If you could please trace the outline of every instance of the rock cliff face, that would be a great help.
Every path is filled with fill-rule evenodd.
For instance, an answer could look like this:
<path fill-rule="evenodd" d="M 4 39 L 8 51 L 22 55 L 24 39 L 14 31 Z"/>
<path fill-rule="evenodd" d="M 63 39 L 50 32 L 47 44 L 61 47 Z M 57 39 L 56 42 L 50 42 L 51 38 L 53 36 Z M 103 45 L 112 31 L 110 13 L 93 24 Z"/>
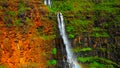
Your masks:
<path fill-rule="evenodd" d="M 95 68 L 119 68 L 120 62 L 120 57 L 119 59 L 120 54 L 119 49 L 120 51 L 120 18 L 120 11 L 120 5 L 119 0 L 112 0 L 104 2 L 103 0 L 67 0 L 63 1 L 63 0 L 58 1 L 52 0 L 53 2 L 52 8 L 48 8 L 48 7 L 44 5 L 42 0 L 6 0 L 2 1 L 2 0 L 0 2 L 0 67 L 5 68 L 3 67 L 14 68 L 63 68 L 65 64 L 64 60 L 66 60 L 66 53 L 65 46 L 62 39 L 59 34 L 60 34 L 57 25 L 56 16 L 56 12 L 61 11 L 63 14 L 65 21 L 66 29 L 69 39 L 72 43 L 73 51 L 77 56 L 77 60 L 82 64 L 82 63 L 89 67 L 90 68 L 94 67 Z"/>

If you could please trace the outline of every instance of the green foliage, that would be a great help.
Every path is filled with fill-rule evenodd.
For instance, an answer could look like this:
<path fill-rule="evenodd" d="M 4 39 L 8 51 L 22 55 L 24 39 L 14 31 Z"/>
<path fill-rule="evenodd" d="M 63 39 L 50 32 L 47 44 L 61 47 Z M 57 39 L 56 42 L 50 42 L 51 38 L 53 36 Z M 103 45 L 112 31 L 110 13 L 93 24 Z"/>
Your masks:
<path fill-rule="evenodd" d="M 66 22 L 65 20 L 66 27 L 66 31 L 68 35 L 68 37 L 72 39 L 76 36 L 80 34 L 85 31 L 86 32 L 90 32 L 89 36 L 92 37 L 97 37 L 95 38 L 103 37 L 107 38 L 111 37 L 111 33 L 113 32 L 107 32 L 111 30 L 116 30 L 111 28 L 118 27 L 119 30 L 120 22 L 120 17 L 119 13 L 120 9 L 119 7 L 120 5 L 120 1 L 118 0 L 71 0 L 59 1 L 53 0 L 53 4 L 52 9 L 54 12 L 58 11 L 63 13 L 65 16 Z M 87 63 L 89 62 L 90 64 L 90 68 L 114 68 L 114 66 L 118 66 L 119 65 L 114 62 L 110 60 L 104 58 L 98 57 L 78 57 L 78 59 L 80 62 Z M 91 48 L 84 48 L 82 49 L 77 47 L 72 50 L 75 52 L 79 52 L 83 51 L 83 52 L 87 51 L 91 51 L 93 49 Z M 104 48 L 99 48 L 98 50 L 102 51 L 103 52 L 111 52 L 111 50 L 107 49 L 107 50 Z M 69 15 L 71 15 L 73 16 L 69 18 Z"/>
<path fill-rule="evenodd" d="M 18 2 L 18 7 L 17 5 L 18 10 L 17 11 L 13 9 L 14 7 L 13 8 L 10 4 L 10 6 L 8 5 L 9 3 L 10 2 L 6 0 L 4 1 L 0 1 L 0 3 L 4 4 L 1 6 L 0 5 L 0 10 L 2 10 L 2 15 L 4 15 L 3 21 L 6 26 L 21 26 L 24 24 L 21 22 L 22 18 L 17 17 L 21 14 L 24 14 L 26 10 L 30 10 L 30 8 L 26 7 L 24 2 L 25 1 L 21 0 Z M 28 18 L 25 20 L 28 21 Z M 8 7 L 6 7 L 7 5 Z M 13 2 L 14 4 L 14 1 Z M 11 1 L 11 3 L 12 3 L 12 2 Z M 7 11 L 6 12 L 6 10 L 7 10 Z"/>
<path fill-rule="evenodd" d="M 41 35 L 39 37 L 45 40 L 48 40 L 56 38 L 56 35 L 48 35 L 40 34 L 40 32 L 37 33 Z"/>
<path fill-rule="evenodd" d="M 4 11 L 3 14 L 5 16 L 3 20 L 4 24 L 7 26 L 12 26 L 13 24 L 13 22 L 16 16 L 17 15 L 15 11 L 7 10 L 9 11 Z"/>
<path fill-rule="evenodd" d="M 112 65 L 110 64 L 115 65 L 119 67 L 120 67 L 120 65 L 119 65 L 116 63 L 112 61 L 105 58 L 101 58 L 97 56 L 96 57 L 95 55 L 94 60 L 98 60 L 106 63 Z"/>
<path fill-rule="evenodd" d="M 32 26 L 30 25 L 33 25 L 32 20 L 31 22 L 31 18 L 30 20 L 27 16 L 25 21 L 28 25 Z"/>
<path fill-rule="evenodd" d="M 8 68 L 8 67 L 4 65 L 0 65 L 0 68 Z"/>
<path fill-rule="evenodd" d="M 67 32 L 73 31 L 74 28 L 71 26 L 67 26 L 66 29 Z"/>
<path fill-rule="evenodd" d="M 14 22 L 14 26 L 22 26 L 23 24 L 23 22 L 22 24 L 20 19 L 16 19 Z"/>
<path fill-rule="evenodd" d="M 77 27 L 81 29 L 81 30 L 85 30 L 87 27 L 89 23 L 90 25 L 90 21 L 86 20 L 74 20 L 70 23 L 73 25 L 75 25 L 74 28 L 76 26 Z"/>
<path fill-rule="evenodd" d="M 49 60 L 48 63 L 50 65 L 56 65 L 57 61 L 55 60 Z"/>
<path fill-rule="evenodd" d="M 57 53 L 57 49 L 55 48 L 53 48 L 51 52 L 51 54 L 55 54 L 54 55 Z"/>
<path fill-rule="evenodd" d="M 62 11 L 60 12 L 64 11 L 68 11 L 69 9 L 69 11 L 73 9 L 73 5 L 72 2 L 66 1 L 61 1 L 61 3 L 58 1 L 53 1 L 52 6 L 53 8 L 51 9 L 55 12 L 58 11 Z M 60 6 L 55 6 L 58 5 Z"/>
<path fill-rule="evenodd" d="M 38 26 L 37 31 L 40 36 L 40 38 L 42 38 L 46 40 L 52 39 L 56 38 L 56 35 L 55 34 L 49 35 L 45 35 L 43 32 L 44 27 L 39 27 Z"/>
<path fill-rule="evenodd" d="M 92 68 L 108 68 L 106 67 L 105 66 L 105 65 L 95 61 L 94 62 L 89 64 L 89 67 Z"/>
<path fill-rule="evenodd" d="M 90 8 L 94 5 L 93 4 L 92 2 L 88 2 L 88 0 L 83 0 L 85 1 L 81 0 L 74 0 L 76 1 L 72 0 L 67 0 L 63 1 L 53 1 L 53 3 L 52 8 L 53 6 L 52 10 L 57 11 L 61 11 L 62 12 L 67 11 L 71 11 L 75 12 L 80 11 L 87 11 L 85 10 L 90 11 L 93 10 Z M 58 5 L 60 6 L 55 6 Z"/>
<path fill-rule="evenodd" d="M 74 38 L 75 36 L 76 35 L 70 34 L 68 34 L 68 38 Z"/>
<path fill-rule="evenodd" d="M 83 48 L 79 51 L 91 51 L 93 49 L 91 48 L 87 47 L 89 48 Z"/>
<path fill-rule="evenodd" d="M 30 22 L 30 20 L 27 16 L 26 18 L 26 22 Z"/>
<path fill-rule="evenodd" d="M 83 62 L 81 63 L 89 62 L 93 61 L 93 57 L 78 57 L 78 59 L 77 57 L 78 61 Z"/>
<path fill-rule="evenodd" d="M 110 37 L 110 35 L 108 33 L 104 32 L 102 34 L 103 37 Z"/>
<path fill-rule="evenodd" d="M 110 65 L 114 65 L 120 67 L 120 65 L 119 65 L 116 63 L 108 59 L 99 57 L 97 56 L 93 57 L 80 57 L 76 58 L 79 59 L 77 60 L 83 63 L 87 63 L 86 62 L 91 64 L 89 65 L 93 64 L 92 65 L 97 63 L 95 62 L 100 62 L 98 63 L 103 62 L 105 63 L 103 64 L 108 64 L 106 65 L 111 66 L 111 68 L 113 67 Z M 95 66 L 95 68 L 96 68 L 96 67 Z"/>
<path fill-rule="evenodd" d="M 119 22 L 120 18 L 119 20 L 120 17 L 118 16 L 119 14 L 120 13 L 118 13 L 120 9 L 117 7 L 115 7 L 115 5 L 119 5 L 118 0 L 114 0 L 106 1 L 105 0 L 99 1 L 97 4 L 97 1 L 83 0 L 71 0 L 59 1 L 53 0 L 53 4 L 51 10 L 55 11 L 59 11 L 65 14 L 64 15 L 66 14 L 67 17 L 69 14 L 70 14 L 74 16 L 75 15 L 79 16 L 77 17 L 79 18 L 74 18 L 74 17 L 71 19 L 69 19 L 70 22 L 65 22 L 66 24 L 66 30 L 68 34 L 68 37 L 73 39 L 76 36 L 81 32 L 85 32 L 84 31 L 86 32 L 90 30 L 91 28 L 93 31 L 91 36 L 98 37 L 110 37 L 108 33 L 106 32 L 93 32 L 96 31 L 102 31 L 105 29 L 100 27 L 95 27 L 93 25 L 95 21 L 96 20 L 101 22 L 97 24 L 99 24 L 102 23 L 103 27 L 104 27 L 107 28 L 105 27 L 110 28 L 108 27 L 114 24 L 119 25 L 120 25 Z M 114 21 L 110 16 L 111 15 L 117 15 L 117 16 L 113 16 L 115 17 Z M 87 17 L 90 17 L 90 19 L 87 19 Z M 67 18 L 65 19 L 69 20 Z M 58 6 L 55 5 L 60 5 Z M 75 12 L 73 13 L 70 12 Z M 106 20 L 105 22 L 103 21 Z M 92 25 L 93 27 L 91 27 Z"/>
<path fill-rule="evenodd" d="M 91 35 L 91 36 L 96 37 L 110 37 L 108 33 L 104 32 L 98 33 L 100 32 L 93 32 Z"/>
<path fill-rule="evenodd" d="M 116 0 L 112 0 L 108 1 L 104 2 L 106 1 L 104 1 L 97 4 L 95 4 L 94 9 L 95 10 L 108 12 L 106 13 L 115 13 L 118 8 L 113 7 L 113 5 L 116 5 L 114 4 L 118 5 L 117 4 L 116 2 L 118 1 Z"/>
<path fill-rule="evenodd" d="M 91 51 L 93 49 L 88 47 L 86 48 L 82 48 L 82 49 L 78 47 L 77 47 L 72 50 L 75 52 L 79 52 L 83 51 L 83 52 L 87 51 Z"/>
<path fill-rule="evenodd" d="M 19 14 L 20 14 L 26 11 L 25 3 L 21 0 L 19 3 L 18 8 L 19 8 L 18 13 Z"/>
<path fill-rule="evenodd" d="M 74 38 L 75 36 L 75 34 L 71 33 L 75 31 L 73 27 L 72 26 L 68 26 L 67 25 L 66 30 L 68 33 L 68 38 Z"/>
<path fill-rule="evenodd" d="M 105 22 L 103 24 L 104 27 L 108 27 L 109 25 L 109 23 Z"/>
<path fill-rule="evenodd" d="M 94 31 L 101 31 L 104 30 L 98 27 L 95 27 L 91 29 Z"/>
<path fill-rule="evenodd" d="M 18 14 L 14 11 L 7 11 L 6 13 L 11 16 L 14 17 Z"/>
<path fill-rule="evenodd" d="M 66 25 L 66 30 L 68 34 L 68 35 L 69 38 L 73 38 L 80 33 L 77 32 L 82 32 L 87 30 L 87 28 L 91 22 L 92 21 L 84 20 L 79 20 L 75 19 L 73 20 L 67 24 Z"/>

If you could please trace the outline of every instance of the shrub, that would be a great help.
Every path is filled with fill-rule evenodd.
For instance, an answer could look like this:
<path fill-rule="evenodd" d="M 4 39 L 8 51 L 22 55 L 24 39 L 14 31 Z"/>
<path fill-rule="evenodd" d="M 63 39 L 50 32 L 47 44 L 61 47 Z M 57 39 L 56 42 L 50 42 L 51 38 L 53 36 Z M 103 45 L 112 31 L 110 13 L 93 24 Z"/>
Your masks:
<path fill-rule="evenodd" d="M 57 49 L 55 48 L 53 48 L 51 52 L 51 54 L 55 54 L 54 55 L 57 53 Z"/>
<path fill-rule="evenodd" d="M 48 63 L 50 65 L 56 65 L 57 61 L 56 63 L 56 60 L 49 60 Z"/>

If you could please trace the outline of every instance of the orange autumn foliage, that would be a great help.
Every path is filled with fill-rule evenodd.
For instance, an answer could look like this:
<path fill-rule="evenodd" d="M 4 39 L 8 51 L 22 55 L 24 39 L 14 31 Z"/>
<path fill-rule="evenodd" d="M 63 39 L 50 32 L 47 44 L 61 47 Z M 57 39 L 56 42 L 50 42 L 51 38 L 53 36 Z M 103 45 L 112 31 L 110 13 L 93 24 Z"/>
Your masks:
<path fill-rule="evenodd" d="M 41 21 L 42 13 L 41 14 L 39 9 L 38 11 L 39 4 L 33 3 L 35 4 L 29 4 L 32 5 L 35 9 L 30 9 L 30 14 L 31 18 L 30 18 L 32 22 L 32 25 L 29 25 L 30 22 L 26 22 L 29 24 L 24 24 L 26 25 L 19 27 L 15 26 L 11 26 L 9 27 L 5 25 L 7 24 L 3 22 L 4 17 L 0 16 L 0 65 L 5 65 L 9 68 L 22 68 L 26 67 L 29 68 L 33 66 L 32 64 L 34 64 L 35 68 L 46 68 L 48 56 L 47 58 L 48 54 L 50 59 L 51 56 L 50 55 L 51 48 L 50 43 L 51 45 L 52 40 L 46 40 L 40 37 L 36 28 L 42 26 L 43 28 L 44 26 L 43 33 L 47 35 L 51 35 L 53 32 L 53 26 L 52 22 L 45 21 Z M 18 4 L 17 0 L 12 0 L 14 1 L 7 1 L 7 2 L 10 7 L 4 10 L 9 10 L 16 11 L 19 9 L 15 7 L 17 6 L 15 5 L 19 5 Z M 30 1 L 33 2 L 37 2 L 34 0 L 30 0 L 29 3 Z M 5 12 L 1 11 L 0 12 L 4 13 Z M 0 15 L 2 15 L 1 13 Z M 17 17 L 16 15 L 15 17 Z M 14 22 L 14 19 L 13 20 Z"/>

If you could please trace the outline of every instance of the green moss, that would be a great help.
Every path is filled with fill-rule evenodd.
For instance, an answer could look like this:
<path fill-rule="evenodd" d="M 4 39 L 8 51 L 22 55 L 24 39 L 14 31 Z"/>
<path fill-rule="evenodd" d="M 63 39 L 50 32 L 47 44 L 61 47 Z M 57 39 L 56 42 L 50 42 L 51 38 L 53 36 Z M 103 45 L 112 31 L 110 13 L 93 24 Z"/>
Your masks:
<path fill-rule="evenodd" d="M 61 1 L 57 1 L 53 0 L 53 4 L 51 10 L 54 10 L 56 12 L 58 11 L 63 13 L 63 14 L 67 16 L 72 15 L 73 17 L 72 19 L 70 19 L 66 17 L 65 19 L 69 20 L 69 22 L 66 22 L 65 20 L 66 26 L 66 30 L 68 34 L 69 39 L 70 38 L 73 38 L 78 35 L 82 32 L 89 32 L 90 30 L 97 31 L 103 31 L 104 29 L 105 28 L 98 27 L 94 27 L 93 25 L 95 21 L 96 20 L 101 22 L 97 24 L 99 24 L 102 23 L 103 27 L 107 28 L 113 24 L 117 24 L 118 26 L 118 21 L 120 20 L 118 16 L 119 9 L 118 7 L 114 7 L 114 5 L 118 5 L 120 4 L 116 2 L 118 2 L 117 0 L 113 1 L 114 0 L 108 1 L 101 1 L 98 3 L 95 2 L 97 1 L 81 0 L 74 0 L 76 1 L 71 0 Z M 96 37 L 110 37 L 109 34 L 110 33 L 104 32 L 92 32 L 91 36 Z M 114 14 L 115 16 L 117 13 L 117 17 L 116 15 L 114 21 L 110 16 Z M 74 18 L 74 16 L 75 15 L 77 15 L 78 18 Z M 55 5 L 60 5 L 58 6 Z M 75 12 L 73 13 L 70 12 Z M 102 20 L 103 18 L 104 20 Z M 103 21 L 105 20 L 105 22 Z"/>
<path fill-rule="evenodd" d="M 74 38 L 75 36 L 76 35 L 70 34 L 68 34 L 68 38 Z"/>
<path fill-rule="evenodd" d="M 53 7 L 52 10 L 53 12 L 62 11 L 60 12 L 67 11 L 69 10 L 70 12 L 73 8 L 73 6 L 72 2 L 68 1 L 60 1 L 62 2 L 57 1 L 53 1 L 52 6 Z M 55 6 L 58 5 L 60 6 Z"/>
<path fill-rule="evenodd" d="M 88 47 L 86 48 L 81 48 L 77 47 L 72 50 L 77 53 L 78 52 L 80 52 L 83 51 L 81 52 L 90 51 L 93 49 Z"/>
<path fill-rule="evenodd" d="M 98 27 L 95 27 L 91 29 L 94 31 L 101 31 L 104 30 Z"/>
<path fill-rule="evenodd" d="M 97 56 L 93 56 L 95 57 L 80 57 L 76 58 L 79 59 L 77 60 L 83 63 L 90 63 L 90 66 L 92 64 L 96 64 L 96 62 L 98 62 L 103 64 L 107 64 L 107 66 L 111 65 L 109 66 L 113 65 L 119 67 L 120 67 L 120 65 L 119 65 L 116 63 L 108 59 L 99 57 Z M 103 61 L 105 63 L 102 63 Z M 105 68 L 106 68 L 106 67 L 105 66 Z"/>
<path fill-rule="evenodd" d="M 87 32 L 90 37 L 95 37 L 96 39 L 102 37 L 102 38 L 106 38 L 115 37 L 110 34 L 113 32 L 111 31 L 117 30 L 113 28 L 119 27 L 118 28 L 119 30 L 120 22 L 120 17 L 119 13 L 120 9 L 119 10 L 120 1 L 118 0 L 109 0 L 111 1 L 103 0 L 99 0 L 99 2 L 91 0 L 71 0 L 59 1 L 53 0 L 53 5 L 51 10 L 55 12 L 59 12 L 58 11 L 63 13 L 65 17 L 66 31 L 68 35 L 68 37 L 72 39 L 76 37 L 77 36 L 81 35 L 82 32 Z M 96 57 L 89 56 L 91 57 L 78 57 L 78 59 L 80 62 L 87 63 L 89 64 L 90 68 L 116 68 L 113 66 L 119 66 L 119 65 L 112 61 L 108 59 L 100 57 L 94 56 Z M 81 52 L 85 52 L 90 51 L 93 49 L 91 48 L 79 48 L 77 47 L 72 50 L 77 53 Z M 108 53 L 112 52 L 112 50 L 104 48 L 99 48 L 99 46 L 97 50 L 98 50 L 102 52 L 106 52 Z M 116 47 L 115 44 L 114 47 Z M 110 30 L 111 32 L 109 32 Z M 79 44 L 78 46 L 80 46 Z"/>
<path fill-rule="evenodd" d="M 57 49 L 55 48 L 53 48 L 51 52 L 51 54 L 55 54 L 54 55 L 57 53 Z"/>
<path fill-rule="evenodd" d="M 53 39 L 57 36 L 55 35 L 43 35 L 45 34 L 41 35 L 38 37 L 45 39 L 43 40 L 48 40 Z"/>
<path fill-rule="evenodd" d="M 79 34 L 80 32 L 87 31 L 87 30 L 89 26 L 90 23 L 91 25 L 91 21 L 85 20 L 79 20 L 75 19 L 71 21 L 68 23 L 67 21 L 66 26 L 66 30 L 68 34 L 68 35 L 69 38 L 73 38 Z"/>
<path fill-rule="evenodd" d="M 98 32 L 93 32 L 92 34 L 91 32 L 91 36 L 96 37 L 110 37 L 110 35 L 109 34 L 105 32 L 100 32 L 102 33 Z"/>
<path fill-rule="evenodd" d="M 26 9 L 25 4 L 23 0 L 20 0 L 19 5 L 18 3 L 18 7 L 19 11 L 18 9 L 18 14 L 20 14 L 26 11 Z"/>
<path fill-rule="evenodd" d="M 78 61 L 83 62 L 81 63 L 89 62 L 93 61 L 93 57 L 78 57 L 78 59 L 77 57 Z"/>
<path fill-rule="evenodd" d="M 14 23 L 14 26 L 22 26 L 23 24 L 20 19 L 16 19 Z"/>
<path fill-rule="evenodd" d="M 17 12 L 13 11 L 7 11 L 7 14 L 13 17 L 17 15 Z"/>
<path fill-rule="evenodd" d="M 49 60 L 48 63 L 50 65 L 56 65 L 57 61 L 55 60 Z"/>
<path fill-rule="evenodd" d="M 105 66 L 105 65 L 95 61 L 94 62 L 89 64 L 89 67 L 92 68 L 108 68 L 106 67 Z"/>

